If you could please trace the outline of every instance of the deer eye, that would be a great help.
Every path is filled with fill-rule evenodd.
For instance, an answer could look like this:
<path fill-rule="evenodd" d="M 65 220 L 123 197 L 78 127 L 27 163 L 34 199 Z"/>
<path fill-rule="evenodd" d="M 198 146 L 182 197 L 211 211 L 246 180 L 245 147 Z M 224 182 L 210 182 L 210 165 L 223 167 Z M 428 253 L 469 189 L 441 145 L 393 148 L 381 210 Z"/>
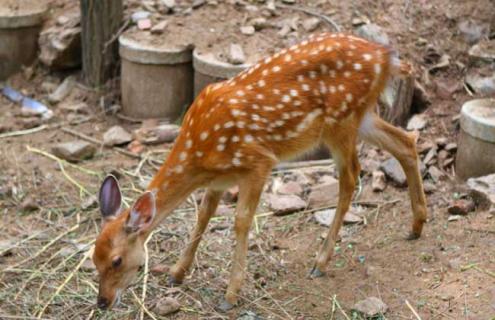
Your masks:
<path fill-rule="evenodd" d="M 115 268 L 119 267 L 122 263 L 122 259 L 121 257 L 117 257 L 113 259 L 112 262 L 112 267 Z"/>

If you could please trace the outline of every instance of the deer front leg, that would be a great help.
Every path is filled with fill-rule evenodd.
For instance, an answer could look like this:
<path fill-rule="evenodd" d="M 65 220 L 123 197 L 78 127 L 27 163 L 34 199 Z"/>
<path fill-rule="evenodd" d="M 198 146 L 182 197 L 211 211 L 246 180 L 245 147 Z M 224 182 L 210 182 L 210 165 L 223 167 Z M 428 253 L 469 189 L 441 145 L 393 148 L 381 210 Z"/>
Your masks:
<path fill-rule="evenodd" d="M 232 309 L 238 300 L 238 295 L 245 277 L 246 261 L 248 246 L 248 235 L 256 209 L 258 204 L 265 180 L 271 169 L 271 165 L 263 170 L 258 170 L 256 174 L 251 174 L 250 178 L 240 184 L 239 193 L 239 197 L 234 228 L 236 237 L 236 244 L 232 262 L 232 267 L 230 279 L 224 300 L 220 304 L 218 308 L 224 312 Z"/>
<path fill-rule="evenodd" d="M 196 251 L 205 230 L 212 216 L 214 215 L 223 192 L 214 190 L 208 189 L 203 198 L 199 209 L 196 224 L 190 236 L 189 242 L 186 248 L 183 252 L 180 258 L 170 271 L 169 285 L 179 284 L 183 281 L 185 274 L 189 269 L 194 259 Z"/>

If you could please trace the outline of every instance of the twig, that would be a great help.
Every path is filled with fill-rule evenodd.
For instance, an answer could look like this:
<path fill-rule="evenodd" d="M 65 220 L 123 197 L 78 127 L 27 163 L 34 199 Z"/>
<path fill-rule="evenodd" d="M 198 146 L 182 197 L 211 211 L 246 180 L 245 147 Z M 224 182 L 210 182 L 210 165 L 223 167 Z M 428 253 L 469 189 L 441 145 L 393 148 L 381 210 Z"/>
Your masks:
<path fill-rule="evenodd" d="M 151 318 L 154 320 L 158 320 L 144 305 L 143 303 L 135 293 L 132 289 L 131 292 L 137 303 L 140 305 L 141 309 L 142 310 Z"/>
<path fill-rule="evenodd" d="M 482 229 L 472 228 L 471 227 L 467 227 L 467 228 L 464 229 L 466 230 L 476 232 L 487 233 L 491 233 L 495 234 L 495 230 Z"/>
<path fill-rule="evenodd" d="M 74 231 L 78 228 L 79 228 L 79 223 L 78 223 L 71 228 L 60 234 L 43 247 L 35 254 L 5 269 L 3 272 L 7 272 L 11 269 L 15 268 L 27 262 L 36 258 L 42 254 L 44 252 L 51 246 L 66 235 Z"/>
<path fill-rule="evenodd" d="M 131 21 L 131 19 L 127 19 L 119 29 L 112 37 L 112 38 L 107 41 L 104 45 L 104 47 L 102 53 L 103 54 L 105 54 L 108 47 L 110 45 L 115 41 L 118 39 L 118 38 L 125 30 L 129 25 Z"/>
<path fill-rule="evenodd" d="M 22 130 L 9 132 L 1 134 L 0 135 L 0 139 L 4 138 L 17 136 L 26 135 L 34 133 L 47 129 L 49 127 L 46 125 L 42 125 L 31 129 Z"/>
<path fill-rule="evenodd" d="M 153 232 L 152 231 L 144 243 L 145 259 L 144 270 L 143 283 L 142 296 L 142 300 L 140 316 L 140 320 L 144 320 L 144 313 L 146 309 L 144 306 L 144 302 L 146 298 L 147 286 L 148 277 L 149 273 L 149 254 L 147 245 L 149 241 L 152 237 L 153 236 Z"/>
<path fill-rule="evenodd" d="M 340 26 L 336 23 L 329 17 L 325 15 L 317 13 L 313 11 L 306 8 L 299 7 L 295 6 L 291 6 L 280 4 L 276 4 L 277 7 L 282 8 L 298 11 L 317 17 L 329 24 L 329 25 L 335 29 L 335 31 L 340 32 L 341 30 Z"/>
<path fill-rule="evenodd" d="M 88 136 L 84 134 L 62 126 L 61 130 L 67 133 L 80 138 L 89 142 L 99 145 L 103 145 L 103 142 L 95 138 Z M 116 147 L 114 147 L 110 148 L 120 153 L 135 159 L 141 159 L 141 156 L 128 151 L 122 148 Z"/>
<path fill-rule="evenodd" d="M 416 311 L 412 306 L 406 298 L 405 302 L 408 307 L 414 315 L 415 316 L 417 320 L 422 320 L 418 313 Z"/>
<path fill-rule="evenodd" d="M 332 298 L 333 302 L 335 303 L 337 307 L 341 312 L 343 315 L 347 320 L 352 320 L 349 317 L 340 305 L 337 299 L 336 300 L 336 296 L 335 294 Z"/>
<path fill-rule="evenodd" d="M 63 283 L 59 286 L 55 292 L 48 300 L 44 305 L 39 313 L 38 314 L 36 318 L 41 319 L 44 313 L 49 305 L 53 300 L 63 289 L 72 278 L 78 271 L 86 260 L 87 258 L 91 256 L 94 250 L 94 246 L 92 246 L 85 254 L 81 259 L 75 268 L 66 278 Z"/>

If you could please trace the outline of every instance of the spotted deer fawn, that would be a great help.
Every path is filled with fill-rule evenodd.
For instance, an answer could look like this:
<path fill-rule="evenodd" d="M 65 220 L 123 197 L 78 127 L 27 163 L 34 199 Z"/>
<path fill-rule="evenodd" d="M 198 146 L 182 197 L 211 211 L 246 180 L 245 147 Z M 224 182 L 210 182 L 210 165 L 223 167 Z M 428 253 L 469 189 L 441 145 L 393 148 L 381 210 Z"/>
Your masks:
<path fill-rule="evenodd" d="M 187 247 L 178 261 L 170 270 L 170 284 L 181 284 L 192 262 L 199 243 L 210 219 L 214 214 L 224 190 L 234 185 L 240 186 L 234 226 L 236 242 L 230 279 L 224 298 L 218 308 L 228 310 L 237 303 L 245 272 L 249 230 L 266 180 L 272 169 L 279 161 L 299 155 L 322 143 L 330 149 L 339 173 L 339 198 L 335 217 L 310 273 L 314 277 L 322 276 L 333 253 L 335 242 L 345 214 L 349 207 L 360 169 L 356 148 L 357 138 L 362 139 L 386 150 L 399 160 L 406 174 L 413 214 L 412 230 L 408 239 L 419 238 L 426 218 L 426 206 L 421 177 L 419 173 L 415 134 L 405 132 L 381 120 L 373 112 L 378 98 L 391 75 L 403 75 L 411 72 L 409 65 L 398 60 L 390 49 L 350 35 L 338 34 L 321 34 L 279 52 L 263 60 L 229 80 L 207 86 L 195 100 L 185 116 L 180 133 L 167 159 L 144 192 L 128 210 L 121 210 L 121 194 L 116 178 L 108 176 L 100 188 L 99 201 L 104 223 L 97 239 L 93 259 L 100 276 L 98 306 L 103 309 L 112 307 L 122 291 L 132 282 L 144 258 L 144 244 L 151 232 L 183 201 L 197 188 L 207 188 L 198 212 L 196 225 L 192 231 Z"/>

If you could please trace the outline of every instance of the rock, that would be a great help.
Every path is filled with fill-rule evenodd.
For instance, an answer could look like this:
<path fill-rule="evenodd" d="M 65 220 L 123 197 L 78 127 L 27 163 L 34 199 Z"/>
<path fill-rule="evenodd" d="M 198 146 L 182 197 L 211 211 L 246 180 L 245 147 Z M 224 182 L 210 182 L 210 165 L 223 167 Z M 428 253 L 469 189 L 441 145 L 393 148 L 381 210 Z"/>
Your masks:
<path fill-rule="evenodd" d="M 285 38 L 291 31 L 291 30 L 290 26 L 286 25 L 284 25 L 277 33 L 281 38 Z"/>
<path fill-rule="evenodd" d="M 163 34 L 168 24 L 168 21 L 164 20 L 153 26 L 150 31 L 151 31 L 152 34 Z"/>
<path fill-rule="evenodd" d="M 487 77 L 485 77 L 475 74 L 468 74 L 466 77 L 466 84 L 477 93 L 483 95 L 491 95 L 495 94 L 495 74 L 491 76 Z"/>
<path fill-rule="evenodd" d="M 474 59 L 479 60 L 484 60 L 491 61 L 495 60 L 495 39 L 490 40 L 482 41 L 470 48 L 468 52 L 469 56 Z"/>
<path fill-rule="evenodd" d="M 432 164 L 433 161 L 437 155 L 437 147 L 435 146 L 432 148 L 431 148 L 425 156 L 423 160 L 423 164 L 424 162 L 427 166 L 428 165 Z"/>
<path fill-rule="evenodd" d="M 399 162 L 394 158 L 389 158 L 389 159 L 381 163 L 380 168 L 391 181 L 396 185 L 400 187 L 404 187 L 407 185 L 407 181 L 406 176 Z"/>
<path fill-rule="evenodd" d="M 483 25 L 479 24 L 472 20 L 464 20 L 457 25 L 461 35 L 467 43 L 472 44 L 476 43 L 483 38 L 488 37 L 489 33 L 489 25 Z"/>
<path fill-rule="evenodd" d="M 164 124 L 156 126 L 148 127 L 143 126 L 142 128 L 138 129 L 133 132 L 133 138 L 144 144 L 152 145 L 153 144 L 168 143 L 173 142 L 178 135 L 180 128 L 179 126 L 172 124 Z"/>
<path fill-rule="evenodd" d="M 195 9 L 196 9 L 204 5 L 207 2 L 204 0 L 194 0 L 192 4 L 192 8 Z"/>
<path fill-rule="evenodd" d="M 260 17 L 259 17 L 251 20 L 250 21 L 250 25 L 252 25 L 255 29 L 257 31 L 261 30 L 269 26 L 269 25 L 266 18 Z"/>
<path fill-rule="evenodd" d="M 166 7 L 169 9 L 173 9 L 176 5 L 176 4 L 175 0 L 161 0 L 161 1 L 165 6 Z"/>
<path fill-rule="evenodd" d="M 152 23 L 150 19 L 140 19 L 139 21 L 138 19 L 137 25 L 140 30 L 150 30 L 152 26 Z"/>
<path fill-rule="evenodd" d="M 132 12 L 131 18 L 134 23 L 138 23 L 140 20 L 149 19 L 151 13 L 147 11 L 137 11 L 133 13 Z"/>
<path fill-rule="evenodd" d="M 76 162 L 91 158 L 96 153 L 96 148 L 91 144 L 85 141 L 78 140 L 74 141 L 57 144 L 51 150 L 54 155 L 62 159 L 73 162 Z"/>
<path fill-rule="evenodd" d="M 464 218 L 460 215 L 452 215 L 448 217 L 448 222 L 458 221 Z"/>
<path fill-rule="evenodd" d="M 469 199 L 461 199 L 456 201 L 449 207 L 448 208 L 448 213 L 452 215 L 466 215 L 471 212 L 475 210 L 475 202 Z"/>
<path fill-rule="evenodd" d="M 302 195 L 304 190 L 303 189 L 300 184 L 294 181 L 288 181 L 290 182 L 283 183 L 279 185 L 275 191 L 277 193 L 283 195 L 295 195 L 300 196 Z"/>
<path fill-rule="evenodd" d="M 254 35 L 255 31 L 255 30 L 254 26 L 242 26 L 240 29 L 241 33 L 245 35 Z"/>
<path fill-rule="evenodd" d="M 96 195 L 92 195 L 83 200 L 85 201 L 81 202 L 81 209 L 83 210 L 87 210 L 92 209 L 97 207 L 98 201 Z"/>
<path fill-rule="evenodd" d="M 374 317 L 385 314 L 388 310 L 388 306 L 380 299 L 375 297 L 369 297 L 365 299 L 358 302 L 354 305 L 352 309 L 357 311 L 361 313 L 367 317 Z"/>
<path fill-rule="evenodd" d="M 296 1 L 294 0 L 282 0 L 283 3 L 288 4 L 295 4 Z"/>
<path fill-rule="evenodd" d="M 445 150 L 449 152 L 455 152 L 453 151 L 457 150 L 457 144 L 455 143 L 451 143 L 447 144 L 444 148 L 444 150 Z"/>
<path fill-rule="evenodd" d="M 334 179 L 334 181 L 329 183 L 324 184 L 313 187 L 310 193 L 308 198 L 309 206 L 312 208 L 316 208 L 331 204 L 337 203 L 339 192 L 339 184 L 338 180 Z"/>
<path fill-rule="evenodd" d="M 446 146 L 448 142 L 448 138 L 446 137 L 440 137 L 436 139 L 435 138 L 435 143 L 438 147 L 442 148 Z"/>
<path fill-rule="evenodd" d="M 159 264 L 152 266 L 150 269 L 151 274 L 156 275 L 160 275 L 168 273 L 169 269 L 169 268 L 167 265 L 163 264 Z"/>
<path fill-rule="evenodd" d="M 175 299 L 171 297 L 166 297 L 159 299 L 155 306 L 153 311 L 158 315 L 161 316 L 165 316 L 179 311 L 181 307 L 181 304 Z"/>
<path fill-rule="evenodd" d="M 317 29 L 321 22 L 321 20 L 320 19 L 316 17 L 312 17 L 307 19 L 302 22 L 303 27 L 307 32 L 311 32 Z"/>
<path fill-rule="evenodd" d="M 330 226 L 333 221 L 335 217 L 336 209 L 328 209 L 324 210 L 321 210 L 314 213 L 314 217 L 318 223 L 324 226 Z"/>
<path fill-rule="evenodd" d="M 241 45 L 235 44 L 231 44 L 230 47 L 229 53 L 227 57 L 229 63 L 236 65 L 245 63 L 246 59 L 245 53 L 244 52 Z"/>
<path fill-rule="evenodd" d="M 363 222 L 363 218 L 360 216 L 354 213 L 355 208 L 353 207 L 351 207 L 349 211 L 345 214 L 344 219 L 344 224 L 359 224 Z"/>
<path fill-rule="evenodd" d="M 89 258 L 85 260 L 81 266 L 80 270 L 83 271 L 88 272 L 92 272 L 96 271 L 96 267 L 92 259 Z"/>
<path fill-rule="evenodd" d="M 375 24 L 365 24 L 367 25 L 363 25 L 356 30 L 356 34 L 359 36 L 371 41 L 376 42 L 380 44 L 386 45 L 390 45 L 390 40 L 388 36 L 384 30 L 379 26 Z"/>
<path fill-rule="evenodd" d="M 467 180 L 467 184 L 470 190 L 469 191 L 470 195 L 474 200 L 479 208 L 486 211 L 491 206 L 495 206 L 495 173 L 490 175 L 475 178 L 471 178 Z"/>
<path fill-rule="evenodd" d="M 386 182 L 385 175 L 382 171 L 373 171 L 372 174 L 372 190 L 375 192 L 380 192 L 386 189 Z"/>
<path fill-rule="evenodd" d="M 299 197 L 295 195 L 269 195 L 268 200 L 268 204 L 269 208 L 273 211 L 276 216 L 280 216 L 285 215 L 301 210 L 305 209 L 307 206 L 306 202 Z"/>
<path fill-rule="evenodd" d="M 40 49 L 39 59 L 44 64 L 53 70 L 60 70 L 64 69 L 75 68 L 81 65 L 81 38 L 80 15 L 79 10 L 62 17 L 65 19 L 58 19 L 58 26 L 53 26 L 46 29 L 41 32 L 38 41 Z"/>
<path fill-rule="evenodd" d="M 263 320 L 263 318 L 257 315 L 255 312 L 251 311 L 242 311 L 239 315 L 236 320 Z"/>
<path fill-rule="evenodd" d="M 55 104 L 60 102 L 68 96 L 71 92 L 75 85 L 76 84 L 74 76 L 70 76 L 64 79 L 64 80 L 57 88 L 53 93 L 48 96 L 48 99 L 50 103 Z"/>
<path fill-rule="evenodd" d="M 38 117 L 30 117 L 28 118 L 24 118 L 16 120 L 17 123 L 24 129 L 29 129 L 37 127 L 41 125 L 42 125 L 42 120 Z"/>
<path fill-rule="evenodd" d="M 416 114 L 409 120 L 407 126 L 407 130 L 411 131 L 416 130 L 421 130 L 425 128 L 427 124 L 427 120 L 425 115 L 423 114 Z"/>
<path fill-rule="evenodd" d="M 436 183 L 445 178 L 445 174 L 435 166 L 431 166 L 428 168 L 428 172 L 433 181 Z"/>
<path fill-rule="evenodd" d="M 27 212 L 29 212 L 34 211 L 39 209 L 39 205 L 36 200 L 35 200 L 30 196 L 28 196 L 24 198 L 20 206 L 21 210 Z"/>
<path fill-rule="evenodd" d="M 437 189 L 436 186 L 432 183 L 428 181 L 424 181 L 423 185 L 424 191 L 426 194 L 430 194 L 434 193 Z"/>
<path fill-rule="evenodd" d="M 129 143 L 132 139 L 132 137 L 130 133 L 120 126 L 113 126 L 104 133 L 103 138 L 103 144 L 106 146 L 114 146 L 121 145 Z"/>

